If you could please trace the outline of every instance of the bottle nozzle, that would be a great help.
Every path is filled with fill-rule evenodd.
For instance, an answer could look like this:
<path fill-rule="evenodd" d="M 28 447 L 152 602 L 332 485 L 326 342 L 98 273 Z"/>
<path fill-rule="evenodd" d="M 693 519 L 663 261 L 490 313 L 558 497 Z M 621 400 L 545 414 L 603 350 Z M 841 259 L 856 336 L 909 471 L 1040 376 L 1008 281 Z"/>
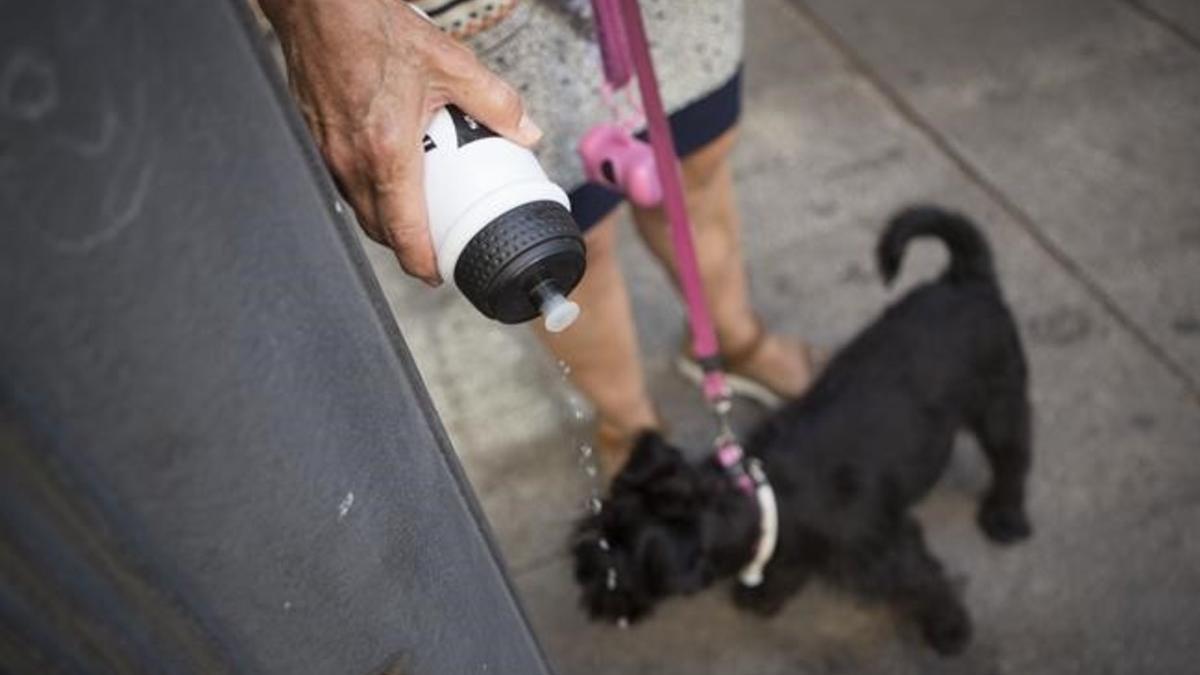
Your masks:
<path fill-rule="evenodd" d="M 579 306 L 565 297 L 553 281 L 543 281 L 533 288 L 532 292 L 535 302 L 540 308 L 546 330 L 552 333 L 561 332 L 571 325 L 578 317 L 580 313 Z"/>

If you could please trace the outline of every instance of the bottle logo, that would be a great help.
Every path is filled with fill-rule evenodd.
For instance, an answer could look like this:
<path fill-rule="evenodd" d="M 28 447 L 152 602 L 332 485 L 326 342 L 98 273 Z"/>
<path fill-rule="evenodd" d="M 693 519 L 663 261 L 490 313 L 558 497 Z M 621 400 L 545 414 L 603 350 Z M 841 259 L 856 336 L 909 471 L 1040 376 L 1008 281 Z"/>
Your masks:
<path fill-rule="evenodd" d="M 477 120 L 454 105 L 448 105 L 446 108 L 454 124 L 459 148 L 475 141 L 498 136 L 495 132 Z"/>

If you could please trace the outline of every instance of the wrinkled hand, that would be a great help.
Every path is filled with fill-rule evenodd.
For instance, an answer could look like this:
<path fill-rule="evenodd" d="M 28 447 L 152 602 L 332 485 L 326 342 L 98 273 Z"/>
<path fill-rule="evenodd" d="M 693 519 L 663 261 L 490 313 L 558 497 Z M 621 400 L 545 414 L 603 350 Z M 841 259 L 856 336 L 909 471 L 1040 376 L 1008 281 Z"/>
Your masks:
<path fill-rule="evenodd" d="M 521 98 L 513 88 L 483 66 L 466 46 L 446 35 L 399 0 L 260 0 L 260 5 L 279 35 L 287 63 L 291 88 L 322 153 L 367 235 L 393 249 L 404 271 L 431 284 L 441 283 L 428 228 L 424 195 L 422 138 L 435 110 L 452 102 L 497 132 L 526 147 L 536 142 L 542 133 L 524 113 Z"/>

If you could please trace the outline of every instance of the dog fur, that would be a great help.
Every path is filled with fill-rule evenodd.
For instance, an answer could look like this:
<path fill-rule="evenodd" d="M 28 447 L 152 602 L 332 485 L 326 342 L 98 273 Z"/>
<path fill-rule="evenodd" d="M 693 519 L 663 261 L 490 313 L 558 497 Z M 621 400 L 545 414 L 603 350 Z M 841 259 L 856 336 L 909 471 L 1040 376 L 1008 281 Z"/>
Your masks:
<path fill-rule="evenodd" d="M 877 262 L 885 284 L 894 280 L 908 242 L 918 236 L 939 238 L 951 253 L 941 277 L 916 288 L 890 307 L 836 355 L 807 393 L 770 416 L 750 438 L 746 452 L 760 459 L 779 501 L 779 543 L 759 587 L 735 587 L 735 603 L 763 615 L 775 614 L 814 574 L 868 598 L 883 600 L 915 621 L 931 648 L 946 655 L 959 653 L 970 642 L 971 620 L 957 593 L 925 543 L 921 526 L 909 511 L 936 483 L 949 461 L 956 432 L 962 427 L 975 434 L 992 468 L 992 480 L 979 505 L 977 521 L 985 535 L 1001 545 L 1019 541 L 1032 533 L 1025 509 L 1025 480 L 1032 460 L 1026 362 L 1015 324 L 997 283 L 988 243 L 964 217 L 932 207 L 909 208 L 892 219 L 877 247 Z M 626 467 L 614 478 L 601 512 L 580 522 L 573 545 L 576 578 L 583 588 L 583 605 L 594 619 L 637 621 L 667 596 L 691 593 L 738 572 L 749 560 L 758 534 L 759 513 L 756 501 L 736 487 L 714 460 L 690 465 L 678 451 L 653 432 L 642 435 Z"/>

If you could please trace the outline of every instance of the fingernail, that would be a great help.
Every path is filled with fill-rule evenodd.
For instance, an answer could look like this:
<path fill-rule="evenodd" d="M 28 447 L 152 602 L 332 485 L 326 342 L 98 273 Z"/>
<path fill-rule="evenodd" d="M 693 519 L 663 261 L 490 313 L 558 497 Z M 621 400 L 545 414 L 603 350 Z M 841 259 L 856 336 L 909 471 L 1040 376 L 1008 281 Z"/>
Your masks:
<path fill-rule="evenodd" d="M 532 120 L 527 114 L 523 114 L 518 126 L 517 131 L 520 138 L 526 145 L 533 145 L 542 137 L 543 132 Z"/>

